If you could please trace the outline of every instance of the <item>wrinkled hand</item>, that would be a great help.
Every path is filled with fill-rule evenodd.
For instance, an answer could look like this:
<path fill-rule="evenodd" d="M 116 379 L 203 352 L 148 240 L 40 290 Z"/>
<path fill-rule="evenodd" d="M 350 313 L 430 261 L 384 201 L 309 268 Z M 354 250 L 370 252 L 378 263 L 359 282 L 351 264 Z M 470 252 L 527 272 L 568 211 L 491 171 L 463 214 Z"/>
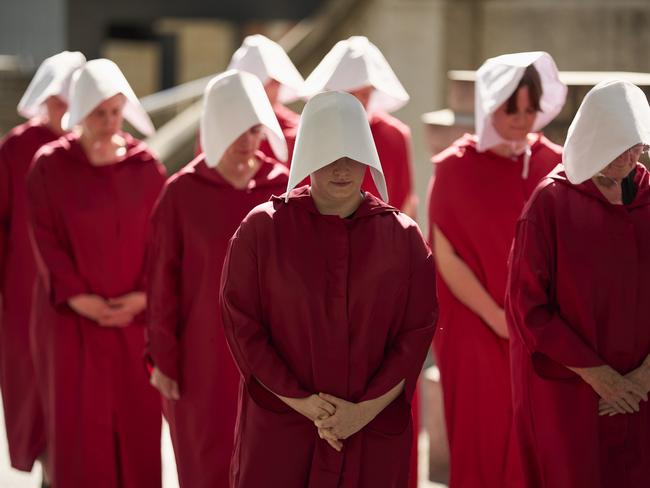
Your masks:
<path fill-rule="evenodd" d="M 493 332 L 503 339 L 508 339 L 509 335 L 506 318 L 505 311 L 501 308 L 497 308 L 488 316 L 485 319 L 490 328 L 494 331 Z"/>
<path fill-rule="evenodd" d="M 575 369 L 578 374 L 584 379 L 605 402 L 613 407 L 617 413 L 633 413 L 639 411 L 639 402 L 648 400 L 647 390 L 635 382 L 623 376 L 607 365 L 595 367 Z"/>
<path fill-rule="evenodd" d="M 646 364 L 626 374 L 625 378 L 639 385 L 646 393 L 650 392 L 650 370 Z M 612 416 L 620 413 L 613 405 L 601 398 L 599 402 L 599 415 L 604 416 Z"/>
<path fill-rule="evenodd" d="M 154 367 L 150 380 L 150 384 L 156 388 L 163 396 L 169 400 L 173 400 L 175 401 L 180 399 L 180 392 L 178 382 L 161 372 L 158 367 Z"/>
<path fill-rule="evenodd" d="M 319 419 L 323 419 L 327 418 L 335 413 L 336 409 L 334 405 L 314 394 L 308 397 L 302 398 L 295 398 L 279 396 L 287 405 L 313 422 Z"/>
<path fill-rule="evenodd" d="M 73 297 L 68 300 L 68 305 L 78 314 L 95 322 L 103 326 L 124 326 L 129 324 L 132 316 L 122 313 L 110 306 L 108 302 L 98 295 L 86 294 L 82 294 Z"/>
<path fill-rule="evenodd" d="M 334 414 L 327 418 L 315 421 L 314 423 L 319 430 L 319 434 L 325 436 L 326 432 L 338 440 L 343 440 L 348 438 L 362 429 L 373 419 L 376 413 L 372 411 L 367 402 L 353 403 L 322 392 L 319 396 L 334 406 L 336 410 Z"/>

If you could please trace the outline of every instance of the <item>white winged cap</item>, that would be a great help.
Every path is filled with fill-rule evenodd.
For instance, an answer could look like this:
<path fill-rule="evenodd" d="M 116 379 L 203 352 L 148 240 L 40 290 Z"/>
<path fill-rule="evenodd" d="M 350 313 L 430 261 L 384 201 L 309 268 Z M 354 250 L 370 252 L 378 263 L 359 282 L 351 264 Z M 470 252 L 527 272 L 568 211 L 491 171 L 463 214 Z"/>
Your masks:
<path fill-rule="evenodd" d="M 25 118 L 32 118 L 44 114 L 43 103 L 51 96 L 58 96 L 68 104 L 71 80 L 74 72 L 86 62 L 85 56 L 80 52 L 64 51 L 44 60 L 39 67 L 22 97 L 17 108 L 18 113 Z"/>
<path fill-rule="evenodd" d="M 598 173 L 625 151 L 640 143 L 650 146 L 650 108 L 647 98 L 641 89 L 629 82 L 618 80 L 607 80 L 598 84 L 589 91 L 583 100 L 569 128 L 563 152 L 563 160 L 565 171 L 570 182 L 576 184 L 582 183 Z"/>
<path fill-rule="evenodd" d="M 534 132 L 539 131 L 558 115 L 565 103 L 568 88 L 559 78 L 559 72 L 553 59 L 547 52 L 526 52 L 503 55 L 486 60 L 476 73 L 475 88 L 475 126 L 478 139 L 478 151 L 484 151 L 504 142 L 492 124 L 492 114 L 513 95 L 527 67 L 533 65 L 540 76 L 542 87 L 542 95 L 540 101 L 541 112 L 538 112 L 532 130 Z"/>
<path fill-rule="evenodd" d="M 315 96 L 306 104 L 302 113 L 292 160 L 286 198 L 288 200 L 289 192 L 307 176 L 343 157 L 347 157 L 369 167 L 375 184 L 383 200 L 388 202 L 388 196 L 385 179 L 370 129 L 366 112 L 360 102 L 351 94 L 340 92 L 325 92 Z"/>
<path fill-rule="evenodd" d="M 409 96 L 380 50 L 364 36 L 353 36 L 346 40 L 339 41 L 306 79 L 303 94 L 307 98 L 321 92 L 332 90 L 349 92 L 371 85 L 374 89 L 368 104 L 367 113 L 374 113 L 378 111 L 393 112 L 405 105 L 409 100 Z"/>
<path fill-rule="evenodd" d="M 124 95 L 127 100 L 124 109 L 124 118 L 143 134 L 149 136 L 155 132 L 154 126 L 122 72 L 114 62 L 108 59 L 100 58 L 88 62 L 73 75 L 69 108 L 62 122 L 64 129 L 70 130 L 79 123 L 102 102 L 120 93 Z"/>
<path fill-rule="evenodd" d="M 208 84 L 204 92 L 203 107 L 200 124 L 200 138 L 207 165 L 211 167 L 217 166 L 227 148 L 239 137 L 252 127 L 261 124 L 264 132 L 274 153 L 279 159 L 286 161 L 288 157 L 287 144 L 272 107 L 261 83 L 257 77 L 249 73 L 236 70 L 229 70 L 213 78 Z"/>
<path fill-rule="evenodd" d="M 242 45 L 236 50 L 231 59 L 228 69 L 235 69 L 248 72 L 258 77 L 264 85 L 271 79 L 278 81 L 281 85 L 278 97 L 280 103 L 290 103 L 300 98 L 299 94 L 303 88 L 304 80 L 287 54 L 279 44 L 262 35 L 258 34 L 245 37 Z"/>

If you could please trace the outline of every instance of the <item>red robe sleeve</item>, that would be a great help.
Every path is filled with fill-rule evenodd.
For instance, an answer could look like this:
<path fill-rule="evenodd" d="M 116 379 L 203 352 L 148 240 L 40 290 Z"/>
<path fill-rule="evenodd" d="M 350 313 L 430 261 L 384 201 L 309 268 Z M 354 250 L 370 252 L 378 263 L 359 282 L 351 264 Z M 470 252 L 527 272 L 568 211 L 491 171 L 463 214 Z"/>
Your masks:
<path fill-rule="evenodd" d="M 395 136 L 390 145 L 395 161 L 402 163 L 391 167 L 387 176 L 387 181 L 391 181 L 389 192 L 389 198 L 396 203 L 394 205 L 401 209 L 405 206 L 412 191 L 411 158 L 410 151 L 411 137 L 410 130 L 405 127 L 404 132 L 396 132 Z"/>
<path fill-rule="evenodd" d="M 603 365 L 603 361 L 598 355 L 562 317 L 558 309 L 553 303 L 554 283 L 559 277 L 555 276 L 553 249 L 550 237 L 543 232 L 542 225 L 524 217 L 518 223 L 510 260 L 510 274 L 506 300 L 509 327 L 511 334 L 517 334 L 524 343 L 532 358 L 535 369 L 543 377 L 568 377 L 574 374 L 562 366 L 585 368 Z M 532 201 L 532 206 L 539 202 Z"/>
<path fill-rule="evenodd" d="M 401 380 L 405 379 L 404 393 L 406 399 L 410 402 L 417 385 L 417 381 L 436 327 L 438 308 L 436 297 L 435 272 L 433 257 L 417 228 L 412 227 L 413 237 L 411 241 L 411 255 L 415 256 L 409 280 L 408 299 L 402 323 L 395 336 L 389 344 L 386 356 L 379 369 L 372 378 L 361 401 L 373 399 L 381 396 L 397 385 Z"/>
<path fill-rule="evenodd" d="M 9 163 L 6 157 L 6 149 L 3 144 L 0 148 L 0 295 L 2 295 L 5 281 L 5 272 L 8 240 L 11 216 L 10 171 L 9 170 Z"/>
<path fill-rule="evenodd" d="M 148 359 L 164 374 L 177 381 L 179 377 L 179 345 L 178 340 L 181 325 L 180 314 L 182 251 L 181 231 L 170 185 L 163 191 L 153 215 L 149 247 L 148 251 L 146 279 L 148 300 L 147 314 L 148 334 Z"/>
<path fill-rule="evenodd" d="M 254 379 L 276 394 L 292 398 L 303 398 L 309 396 L 313 393 L 305 390 L 273 345 L 268 327 L 263 323 L 258 274 L 258 264 L 255 250 L 256 230 L 252 222 L 245 220 L 231 240 L 224 264 L 221 286 L 221 310 L 226 338 L 234 359 L 242 375 L 247 386 L 254 386 Z"/>
<path fill-rule="evenodd" d="M 69 243 L 61 229 L 60 220 L 54 202 L 50 201 L 47 184 L 47 176 L 43 159 L 37 159 L 28 176 L 27 184 L 28 206 L 32 230 L 32 237 L 34 249 L 40 256 L 48 271 L 50 287 L 50 298 L 55 305 L 63 305 L 67 303 L 68 299 L 77 295 L 88 293 L 88 287 L 78 272 Z"/>
<path fill-rule="evenodd" d="M 386 181 L 388 192 L 389 204 L 401 210 L 406 204 L 408 199 L 412 192 L 412 164 L 410 151 L 411 139 L 410 129 L 406 125 L 386 114 L 381 114 L 371 123 L 371 128 Z M 363 184 L 364 188 L 379 196 L 369 171 Z"/>

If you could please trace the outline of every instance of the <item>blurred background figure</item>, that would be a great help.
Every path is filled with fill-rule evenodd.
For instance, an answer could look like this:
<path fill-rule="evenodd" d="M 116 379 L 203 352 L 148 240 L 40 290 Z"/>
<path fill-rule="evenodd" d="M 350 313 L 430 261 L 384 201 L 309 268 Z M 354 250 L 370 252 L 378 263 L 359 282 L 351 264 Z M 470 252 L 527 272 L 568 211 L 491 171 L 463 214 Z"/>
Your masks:
<path fill-rule="evenodd" d="M 510 279 L 507 302 L 508 323 L 511 333 L 514 409 L 515 424 L 520 441 L 526 488 L 587 486 L 597 488 L 613 486 L 644 487 L 650 479 L 650 410 L 647 403 L 650 386 L 650 335 L 647 306 L 650 290 L 650 173 L 637 161 L 650 142 L 650 107 L 644 93 L 631 83 L 615 80 L 600 83 L 587 94 L 568 132 L 563 162 L 536 191 L 518 223 L 510 264 Z"/>
<path fill-rule="evenodd" d="M 333 90 L 351 93 L 359 100 L 367 111 L 372 134 L 387 182 L 389 204 L 413 217 L 417 206 L 417 200 L 412 191 L 412 172 L 410 131 L 407 126 L 389 114 L 405 105 L 409 101 L 409 96 L 379 49 L 366 38 L 361 36 L 354 36 L 346 40 L 339 41 L 323 59 L 305 81 L 304 94 L 309 97 L 323 91 Z M 368 171 L 364 180 L 363 188 L 376 196 L 380 196 Z"/>
<path fill-rule="evenodd" d="M 287 150 L 280 126 L 262 85 L 257 78 L 249 73 L 230 70 L 212 80 L 206 89 L 201 125 L 201 138 L 205 152 L 168 181 L 153 218 L 154 229 L 148 256 L 149 270 L 148 353 L 154 368 L 151 382 L 162 392 L 165 415 L 170 424 L 180 485 L 189 488 L 228 488 L 239 393 L 240 376 L 227 345 L 220 316 L 214 308 L 218 303 L 222 267 L 229 241 L 246 214 L 256 206 L 285 191 L 289 173 L 285 166 L 266 156 L 258 148 L 265 137 L 275 153 L 286 157 Z"/>
<path fill-rule="evenodd" d="M 29 330 L 33 289 L 36 276 L 36 267 L 28 235 L 27 205 L 25 180 L 33 157 L 40 147 L 59 138 L 64 132 L 61 126 L 61 120 L 68 107 L 70 81 L 75 70 L 84 65 L 85 59 L 82 53 L 65 51 L 46 59 L 40 66 L 18 105 L 18 113 L 29 120 L 12 129 L 0 143 L 0 292 L 2 308 L 0 323 L 0 384 L 11 465 L 16 469 L 30 472 L 36 459 L 43 461 L 46 456 L 46 441 L 42 408 L 37 388 L 31 351 Z M 48 480 L 47 474 L 43 473 L 44 485 Z"/>
<path fill-rule="evenodd" d="M 430 238 L 438 269 L 438 292 L 441 310 L 440 329 L 434 339 L 435 356 L 441 375 L 451 462 L 450 487 L 518 488 L 522 484 L 516 441 L 512 427 L 508 333 L 503 309 L 507 274 L 506 263 L 518 216 L 539 181 L 561 161 L 561 149 L 539 133 L 563 108 L 567 87 L 559 80 L 556 66 L 551 57 L 543 52 L 504 55 L 486 60 L 477 73 L 475 105 L 477 134 L 467 134 L 432 159 L 436 168 L 429 199 Z"/>
<path fill-rule="evenodd" d="M 151 211 L 165 180 L 165 170 L 144 144 L 122 130 L 123 116 L 145 135 L 153 131 L 152 124 L 120 70 L 111 60 L 97 59 L 87 63 L 76 73 L 72 84 L 69 108 L 63 119 L 63 129 L 79 129 L 40 150 L 28 176 L 28 207 L 40 274 L 35 294 L 34 356 L 40 359 L 36 369 L 45 412 L 48 464 L 53 488 L 109 487 L 160 488 L 161 482 L 160 439 L 160 402 L 155 390 L 149 385 L 142 361 L 144 342 L 142 313 L 146 306 L 143 269 L 145 245 Z"/>
<path fill-rule="evenodd" d="M 290 150 L 285 159 L 281 155 L 275 154 L 272 150 L 268 140 L 263 139 L 260 148 L 264 154 L 279 161 L 289 165 L 293 146 L 295 141 L 295 133 L 299 120 L 299 115 L 288 108 L 286 104 L 294 102 L 299 99 L 299 94 L 303 88 L 304 80 L 282 47 L 261 34 L 246 37 L 241 47 L 234 54 L 227 69 L 236 69 L 250 73 L 258 77 L 263 84 L 264 88 L 284 135 Z"/>

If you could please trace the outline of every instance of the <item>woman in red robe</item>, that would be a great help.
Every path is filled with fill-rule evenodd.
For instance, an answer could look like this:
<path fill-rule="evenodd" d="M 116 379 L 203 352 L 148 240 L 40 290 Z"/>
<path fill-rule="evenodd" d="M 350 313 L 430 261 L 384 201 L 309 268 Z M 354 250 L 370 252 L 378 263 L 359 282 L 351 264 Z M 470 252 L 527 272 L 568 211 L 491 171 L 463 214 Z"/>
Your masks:
<path fill-rule="evenodd" d="M 34 155 L 40 147 L 59 138 L 64 133 L 60 121 L 67 108 L 69 82 L 73 72 L 86 61 L 82 53 L 66 51 L 46 59 L 39 68 L 19 104 L 18 112 L 29 120 L 11 130 L 0 143 L 0 292 L 2 307 L 0 322 L 0 388 L 2 392 L 4 415 L 11 465 L 16 469 L 30 472 L 36 458 L 45 457 L 45 435 L 41 402 L 38 396 L 30 345 L 29 330 L 32 291 L 36 275 L 36 267 L 28 237 L 26 194 L 26 176 Z"/>
<path fill-rule="evenodd" d="M 477 73 L 476 117 L 477 135 L 466 135 L 433 159 L 435 175 L 430 186 L 429 204 L 430 236 L 439 273 L 440 329 L 434 340 L 434 351 L 441 376 L 448 438 L 450 447 L 450 488 L 519 488 L 521 479 L 512 424 L 508 335 L 503 308 L 507 273 L 507 255 L 514 235 L 515 223 L 527 199 L 538 183 L 560 160 L 561 148 L 553 144 L 540 133 L 529 133 L 548 123 L 562 107 L 566 90 L 557 78 L 557 70 L 551 57 L 544 53 L 521 53 L 489 59 Z"/>
<path fill-rule="evenodd" d="M 650 174 L 637 160 L 650 141 L 650 108 L 643 91 L 628 82 L 614 81 L 600 83 L 587 94 L 568 132 L 563 163 L 536 190 L 518 222 L 510 263 L 507 308 L 511 342 L 514 419 L 520 442 L 526 488 L 570 488 L 647 487 L 650 482 L 650 410 L 647 400 L 650 387 L 650 329 L 647 316 L 650 286 Z"/>
<path fill-rule="evenodd" d="M 413 218 L 416 218 L 418 199 L 414 192 L 412 181 L 411 136 L 409 127 L 390 113 L 398 110 L 408 103 L 409 96 L 386 59 L 377 47 L 364 36 L 353 36 L 348 39 L 340 41 L 336 44 L 307 78 L 303 92 L 308 97 L 327 90 L 337 90 L 351 93 L 360 101 L 366 110 L 374 142 L 385 177 L 388 193 L 387 203 Z M 416 388 L 413 404 L 414 437 L 410 487 L 415 488 L 417 483 L 418 461 L 417 451 L 420 423 L 419 388 Z M 362 188 L 376 196 L 381 196 L 370 174 L 366 173 Z M 295 139 L 296 128 L 292 136 L 288 138 L 290 142 Z"/>
<path fill-rule="evenodd" d="M 386 187 L 363 107 L 353 96 L 335 91 L 315 96 L 304 108 L 293 159 L 287 194 L 257 207 L 245 218 L 231 242 L 223 269 L 221 300 L 223 321 L 230 349 L 243 376 L 232 468 L 232 487 L 240 488 L 267 486 L 290 488 L 324 487 L 371 488 L 407 487 L 412 439 L 410 403 L 436 322 L 435 277 L 432 257 L 415 222 L 367 192 L 359 192 L 367 166 L 385 199 Z M 312 186 L 292 189 L 309 174 Z"/>
<path fill-rule="evenodd" d="M 150 133 L 154 128 L 118 67 L 107 59 L 89 61 L 77 74 L 73 83 L 69 110 L 63 121 L 67 130 L 80 123 L 79 130 L 41 149 L 28 176 L 28 204 L 40 278 L 35 294 L 35 330 L 41 350 L 35 351 L 44 364 L 36 372 L 44 375 L 42 396 L 45 406 L 49 463 L 53 488 L 159 488 L 161 483 L 160 434 L 161 415 L 158 394 L 149 384 L 141 359 L 144 346 L 144 326 L 142 314 L 146 305 L 143 278 L 143 261 L 150 213 L 164 183 L 164 169 L 143 143 L 121 131 L 123 115 L 141 132 Z"/>
<path fill-rule="evenodd" d="M 409 101 L 409 96 L 383 55 L 376 46 L 363 36 L 354 36 L 337 43 L 305 81 L 304 93 L 308 96 L 312 96 L 322 91 L 333 90 L 346 91 L 357 97 L 367 111 L 374 142 L 383 168 L 388 190 L 388 203 L 411 217 L 415 216 L 418 202 L 412 187 L 412 163 L 410 153 L 411 139 L 410 128 L 389 113 L 403 107 Z M 363 181 L 363 188 L 376 196 L 381 196 L 368 173 Z"/>
<path fill-rule="evenodd" d="M 228 242 L 246 214 L 254 207 L 283 192 L 288 180 L 288 171 L 285 166 L 267 157 L 257 149 L 263 136 L 282 146 L 284 139 L 261 84 L 254 76 L 243 72 L 230 71 L 212 80 L 206 91 L 202 119 L 202 138 L 207 141 L 205 152 L 168 181 L 154 215 L 152 244 L 149 253 L 148 354 L 154 368 L 151 382 L 163 393 L 164 410 L 170 426 L 181 488 L 229 488 L 229 469 L 233 445 L 240 377 L 227 346 L 218 310 L 220 278 Z M 209 143 L 219 137 L 219 146 Z M 228 111 L 222 108 L 230 103 Z"/>

